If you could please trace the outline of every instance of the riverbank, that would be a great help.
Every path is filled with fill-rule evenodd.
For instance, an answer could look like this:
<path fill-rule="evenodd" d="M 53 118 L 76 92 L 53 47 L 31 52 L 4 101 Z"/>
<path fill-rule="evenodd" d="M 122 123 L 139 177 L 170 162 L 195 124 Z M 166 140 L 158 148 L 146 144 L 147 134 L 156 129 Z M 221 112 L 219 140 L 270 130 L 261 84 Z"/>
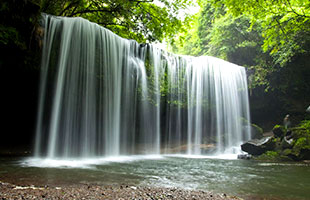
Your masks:
<path fill-rule="evenodd" d="M 228 196 L 225 194 L 215 194 L 210 192 L 191 190 L 186 190 L 175 188 L 164 188 L 132 186 L 125 185 L 117 186 L 110 186 L 88 185 L 56 187 L 42 186 L 21 186 L 8 183 L 0 181 L 0 197 L 2 200 L 13 199 L 192 199 L 233 200 L 241 199 L 234 196 Z"/>

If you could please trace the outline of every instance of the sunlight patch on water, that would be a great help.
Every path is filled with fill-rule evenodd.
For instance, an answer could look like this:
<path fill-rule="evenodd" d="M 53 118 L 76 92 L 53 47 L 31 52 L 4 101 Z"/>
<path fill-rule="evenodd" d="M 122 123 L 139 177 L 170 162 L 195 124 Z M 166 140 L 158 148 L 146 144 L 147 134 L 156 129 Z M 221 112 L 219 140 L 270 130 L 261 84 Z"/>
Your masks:
<path fill-rule="evenodd" d="M 96 165 L 103 165 L 115 162 L 116 163 L 124 163 L 137 161 L 142 160 L 155 160 L 164 159 L 164 157 L 160 155 L 136 155 L 134 156 L 122 156 L 108 157 L 96 158 L 74 159 L 66 159 L 58 158 L 60 159 L 54 158 L 53 159 L 47 158 L 30 158 L 26 159 L 21 162 L 21 166 L 28 167 L 52 168 L 75 168 L 92 169 L 96 169 Z"/>

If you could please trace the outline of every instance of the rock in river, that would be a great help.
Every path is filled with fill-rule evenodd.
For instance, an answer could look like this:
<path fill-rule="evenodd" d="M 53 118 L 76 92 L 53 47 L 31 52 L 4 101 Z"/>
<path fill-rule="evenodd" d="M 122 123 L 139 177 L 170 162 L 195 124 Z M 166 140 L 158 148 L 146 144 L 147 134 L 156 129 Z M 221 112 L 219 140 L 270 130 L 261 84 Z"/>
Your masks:
<path fill-rule="evenodd" d="M 241 149 L 246 152 L 252 155 L 260 155 L 269 150 L 272 149 L 273 142 L 272 141 L 273 136 L 267 136 L 269 137 L 264 137 L 261 139 L 257 139 L 251 140 L 241 145 Z"/>

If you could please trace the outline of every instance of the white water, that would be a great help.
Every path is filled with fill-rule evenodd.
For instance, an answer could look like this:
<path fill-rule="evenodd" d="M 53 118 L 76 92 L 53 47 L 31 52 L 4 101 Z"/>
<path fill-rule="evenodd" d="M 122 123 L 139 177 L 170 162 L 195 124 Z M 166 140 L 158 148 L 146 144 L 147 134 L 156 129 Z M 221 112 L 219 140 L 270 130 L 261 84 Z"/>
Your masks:
<path fill-rule="evenodd" d="M 158 160 L 163 159 L 166 157 L 159 155 L 133 155 L 129 156 L 112 156 L 97 158 L 90 158 L 72 159 L 66 158 L 68 159 L 58 158 L 30 158 L 22 160 L 20 164 L 21 166 L 30 167 L 51 168 L 77 168 L 92 169 L 96 169 L 97 164 L 98 165 L 106 165 L 112 163 L 126 163 L 133 162 L 141 160 Z"/>
<path fill-rule="evenodd" d="M 123 39 L 98 25 L 81 18 L 69 18 L 49 16 L 45 16 L 45 32 L 42 65 L 41 83 L 35 153 L 36 157 L 46 157 L 50 159 L 58 159 L 112 157 L 124 155 L 173 153 L 177 154 L 198 155 L 214 153 L 218 155 L 222 154 L 231 148 L 250 138 L 249 126 L 242 118 L 249 120 L 249 110 L 246 75 L 244 68 L 213 57 L 205 56 L 201 57 L 177 56 L 156 48 L 151 45 L 141 45 L 131 40 Z"/>

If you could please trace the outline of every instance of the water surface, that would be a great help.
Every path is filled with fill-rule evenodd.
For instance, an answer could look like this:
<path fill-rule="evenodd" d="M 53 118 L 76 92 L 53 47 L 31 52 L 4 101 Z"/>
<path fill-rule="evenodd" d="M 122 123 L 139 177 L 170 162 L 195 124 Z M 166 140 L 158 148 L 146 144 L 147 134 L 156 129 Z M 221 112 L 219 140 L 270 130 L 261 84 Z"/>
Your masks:
<path fill-rule="evenodd" d="M 242 160 L 213 159 L 208 157 L 196 157 L 198 158 L 179 156 L 152 156 L 148 157 L 138 156 L 125 157 L 81 160 L 80 161 L 46 160 L 18 158 L 0 158 L 0 180 L 18 184 L 27 184 L 56 186 L 78 184 L 120 185 L 118 184 L 164 187 L 177 187 L 187 189 L 196 189 L 241 196 L 242 197 L 251 197 L 283 199 L 310 199 L 310 166 L 302 163 L 279 163 Z"/>

